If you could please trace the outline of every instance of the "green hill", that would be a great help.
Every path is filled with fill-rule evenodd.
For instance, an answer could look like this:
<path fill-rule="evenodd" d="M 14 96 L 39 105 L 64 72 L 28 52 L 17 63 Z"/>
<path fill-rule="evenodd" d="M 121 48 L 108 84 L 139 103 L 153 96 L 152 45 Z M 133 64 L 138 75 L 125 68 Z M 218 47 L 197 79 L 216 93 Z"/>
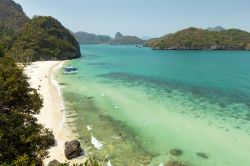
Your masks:
<path fill-rule="evenodd" d="M 110 43 L 110 44 L 117 45 L 143 45 L 145 41 L 135 36 L 124 36 L 119 32 L 117 32 L 115 37 Z"/>
<path fill-rule="evenodd" d="M 11 0 L 0 0 L 0 23 L 1 27 L 3 27 L 7 29 L 15 30 L 20 28 L 21 27 L 26 23 L 30 20 L 29 19 L 25 14 L 22 9 L 21 5 L 18 4 Z"/>
<path fill-rule="evenodd" d="M 78 32 L 74 33 L 74 35 L 77 41 L 81 44 L 102 44 L 109 43 L 112 39 L 110 36 L 106 35 L 96 35 L 91 33 L 83 32 L 79 31 L 81 32 Z"/>
<path fill-rule="evenodd" d="M 250 33 L 248 32 L 237 29 L 232 29 L 217 31 L 212 31 L 201 29 L 190 27 L 192 28 L 185 29 L 177 32 L 173 34 L 170 34 L 158 39 L 152 40 L 147 42 L 146 45 L 155 49 L 179 50 L 249 50 L 250 48 Z"/>
<path fill-rule="evenodd" d="M 32 60 L 30 61 L 43 60 L 57 60 L 77 58 L 81 56 L 80 51 L 79 45 L 75 38 L 67 29 L 62 26 L 60 22 L 53 18 L 49 17 L 40 16 L 32 19 L 24 26 L 10 51 L 10 53 L 16 60 L 21 61 Z"/>
<path fill-rule="evenodd" d="M 13 41 L 17 35 L 17 33 L 29 20 L 29 19 L 25 14 L 23 11 L 22 7 L 18 4 L 11 0 L 0 0 L 0 44 L 5 46 L 6 49 L 9 49 L 13 43 Z"/>

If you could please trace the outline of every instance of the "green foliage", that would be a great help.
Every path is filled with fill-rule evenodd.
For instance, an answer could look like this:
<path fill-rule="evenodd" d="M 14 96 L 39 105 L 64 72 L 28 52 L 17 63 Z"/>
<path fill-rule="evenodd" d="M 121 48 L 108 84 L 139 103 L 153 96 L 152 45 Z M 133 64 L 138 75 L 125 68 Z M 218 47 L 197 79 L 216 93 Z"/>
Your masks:
<path fill-rule="evenodd" d="M 3 46 L 0 45 L 0 57 L 3 57 L 4 55 L 4 51 Z"/>
<path fill-rule="evenodd" d="M 39 60 L 50 60 L 65 59 L 69 59 L 76 58 L 80 56 L 80 50 L 79 45 L 72 34 L 66 29 L 62 26 L 60 22 L 51 17 L 46 17 L 39 16 L 35 17 L 26 24 L 20 33 L 12 48 L 10 52 L 14 59 L 20 62 L 34 61 Z"/>
<path fill-rule="evenodd" d="M 27 77 L 23 73 L 23 72 L 15 63 L 12 59 L 8 58 L 0 58 L 0 127 L 0 165 L 41 165 L 43 160 L 48 154 L 47 149 L 55 143 L 53 133 L 47 129 L 43 128 L 43 126 L 37 123 L 37 119 L 33 116 L 38 114 L 42 106 L 42 100 L 40 96 L 35 89 L 31 88 L 30 87 L 27 81 Z"/>
<path fill-rule="evenodd" d="M 74 164 L 71 166 L 101 166 L 96 160 L 95 158 L 90 158 L 83 163 L 85 164 Z M 52 165 L 55 166 L 70 166 L 70 163 L 62 163 L 58 165 Z"/>
<path fill-rule="evenodd" d="M 250 42 L 250 33 L 240 30 L 236 29 L 232 29 L 219 31 L 210 31 L 202 29 L 194 28 L 189 28 L 176 32 L 176 33 L 165 36 L 159 39 L 153 40 L 147 42 L 147 45 L 155 49 L 174 49 L 197 50 L 201 50 L 214 49 L 221 50 L 219 49 L 225 50 L 229 49 L 230 50 L 243 50 L 247 49 L 247 46 Z"/>
<path fill-rule="evenodd" d="M 84 165 L 85 166 L 100 166 L 100 164 L 93 158 L 91 158 L 85 162 Z"/>

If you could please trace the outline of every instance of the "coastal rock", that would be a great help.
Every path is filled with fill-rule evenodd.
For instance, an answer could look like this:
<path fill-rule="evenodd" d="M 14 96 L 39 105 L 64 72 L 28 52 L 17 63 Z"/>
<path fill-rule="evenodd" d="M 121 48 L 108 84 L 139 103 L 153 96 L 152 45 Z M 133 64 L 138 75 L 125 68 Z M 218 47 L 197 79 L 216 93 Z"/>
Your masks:
<path fill-rule="evenodd" d="M 71 140 L 73 141 L 65 142 L 65 148 L 64 152 L 67 159 L 71 159 L 75 158 L 79 156 L 81 156 L 81 155 L 83 151 L 81 148 L 80 143 L 78 140 Z"/>
<path fill-rule="evenodd" d="M 169 162 L 164 165 L 167 166 L 187 166 L 183 164 L 176 161 L 169 161 Z"/>
<path fill-rule="evenodd" d="M 48 164 L 48 166 L 60 166 L 61 163 L 54 159 L 55 160 L 50 161 Z"/>

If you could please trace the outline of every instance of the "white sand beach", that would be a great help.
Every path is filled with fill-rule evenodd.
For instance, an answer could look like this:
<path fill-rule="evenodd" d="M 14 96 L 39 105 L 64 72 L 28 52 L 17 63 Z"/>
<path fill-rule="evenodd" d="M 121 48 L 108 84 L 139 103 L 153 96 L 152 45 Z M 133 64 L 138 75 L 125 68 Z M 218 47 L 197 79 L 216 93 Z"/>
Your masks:
<path fill-rule="evenodd" d="M 69 127 L 70 126 L 65 125 L 65 121 L 66 121 L 65 117 L 63 100 L 61 95 L 60 88 L 57 82 L 54 77 L 54 73 L 63 65 L 64 61 L 42 61 L 40 62 L 35 62 L 25 68 L 25 72 L 30 78 L 29 82 L 32 88 L 38 89 L 38 93 L 40 94 L 43 99 L 44 106 L 41 110 L 40 114 L 36 116 L 38 117 L 38 122 L 42 124 L 47 128 L 52 130 L 56 140 L 56 145 L 49 150 L 49 158 L 44 160 L 46 166 L 51 160 L 55 159 L 59 161 L 59 162 L 63 162 L 68 161 L 64 154 L 64 145 L 65 141 L 69 141 L 76 138 L 76 136 Z M 84 159 L 82 158 L 78 158 L 76 159 L 70 160 L 70 163 L 82 163 Z"/>

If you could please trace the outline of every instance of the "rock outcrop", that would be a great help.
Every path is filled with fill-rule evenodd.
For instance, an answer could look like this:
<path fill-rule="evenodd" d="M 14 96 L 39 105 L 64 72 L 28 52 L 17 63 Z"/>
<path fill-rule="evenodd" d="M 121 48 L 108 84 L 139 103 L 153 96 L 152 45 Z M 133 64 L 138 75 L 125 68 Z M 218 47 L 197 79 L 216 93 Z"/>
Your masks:
<path fill-rule="evenodd" d="M 81 148 L 80 143 L 78 140 L 71 140 L 73 141 L 65 142 L 65 149 L 64 151 L 66 158 L 70 160 L 71 159 L 78 157 L 82 155 L 83 151 Z"/>
<path fill-rule="evenodd" d="M 115 36 L 115 39 L 118 39 L 124 37 L 120 32 L 117 32 Z"/>

